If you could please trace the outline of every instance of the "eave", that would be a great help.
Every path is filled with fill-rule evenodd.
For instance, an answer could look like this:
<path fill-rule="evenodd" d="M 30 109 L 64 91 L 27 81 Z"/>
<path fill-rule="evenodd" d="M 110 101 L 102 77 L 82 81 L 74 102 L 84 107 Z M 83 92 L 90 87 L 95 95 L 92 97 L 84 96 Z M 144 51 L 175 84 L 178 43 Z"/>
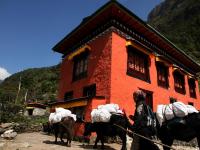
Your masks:
<path fill-rule="evenodd" d="M 27 102 L 26 107 L 38 108 L 42 108 L 44 109 L 48 106 L 40 103 L 28 103 Z"/>
<path fill-rule="evenodd" d="M 123 24 L 122 31 L 124 26 L 125 27 L 134 30 L 135 34 L 136 33 L 141 36 L 138 38 L 144 39 L 142 40 L 148 42 L 146 43 L 150 43 L 151 47 L 161 51 L 165 51 L 166 55 L 170 55 L 172 57 L 176 58 L 183 64 L 194 69 L 195 74 L 196 73 L 200 72 L 200 68 L 199 64 L 198 64 L 181 50 L 178 48 L 171 42 L 161 34 L 149 25 L 147 24 L 126 8 L 117 2 L 115 1 L 110 1 L 99 9 L 94 13 L 86 19 L 77 27 L 62 40 L 56 45 L 53 48 L 54 51 L 67 55 L 73 51 L 73 47 L 80 41 L 105 24 L 114 19 Z"/>

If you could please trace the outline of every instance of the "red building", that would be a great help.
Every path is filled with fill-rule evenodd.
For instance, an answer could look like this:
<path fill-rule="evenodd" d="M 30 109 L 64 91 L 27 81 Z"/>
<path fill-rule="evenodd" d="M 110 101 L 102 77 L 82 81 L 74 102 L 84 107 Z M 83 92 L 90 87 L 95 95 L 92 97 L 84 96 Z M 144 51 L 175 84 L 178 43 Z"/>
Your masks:
<path fill-rule="evenodd" d="M 59 106 L 72 109 L 73 112 L 84 116 L 86 120 L 90 120 L 90 112 L 100 104 L 113 103 L 119 104 L 120 107 L 126 110 L 127 114 L 133 114 L 135 109 L 132 96 L 134 91 L 141 89 L 147 93 L 147 102 L 152 106 L 155 112 L 157 104 L 169 104 L 172 100 L 176 99 L 185 103 L 193 105 L 200 110 L 200 100 L 198 83 L 197 78 L 197 73 L 200 72 L 200 66 L 172 43 L 162 35 L 135 15 L 130 11 L 116 1 L 110 1 L 99 9 L 92 15 L 83 19 L 80 25 L 77 27 L 56 45 L 53 50 L 59 53 L 63 54 L 63 60 L 61 66 L 61 71 L 59 87 L 58 102 L 52 105 L 53 108 Z"/>

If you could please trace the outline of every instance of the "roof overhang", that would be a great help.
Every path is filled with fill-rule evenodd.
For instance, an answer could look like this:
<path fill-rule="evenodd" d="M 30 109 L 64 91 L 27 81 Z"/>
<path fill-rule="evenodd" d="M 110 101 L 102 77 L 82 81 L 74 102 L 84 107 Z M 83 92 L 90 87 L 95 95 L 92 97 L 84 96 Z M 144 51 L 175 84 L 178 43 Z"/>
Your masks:
<path fill-rule="evenodd" d="M 86 106 L 88 102 L 89 98 L 90 97 L 82 97 L 78 98 L 70 99 L 66 101 L 59 101 L 52 103 L 51 103 L 48 105 L 52 108 L 56 108 L 60 107 L 65 108 L 70 108 L 77 107 Z"/>
<path fill-rule="evenodd" d="M 27 103 L 26 106 L 26 108 L 39 108 L 46 109 L 47 105 L 46 105 L 39 103 Z"/>
<path fill-rule="evenodd" d="M 53 50 L 62 54 L 67 55 L 73 51 L 72 47 L 78 43 L 80 41 L 93 32 L 98 28 L 110 21 L 114 19 L 121 23 L 128 28 L 133 30 L 140 35 L 146 40 L 155 45 L 155 48 L 157 48 L 161 49 L 167 53 L 168 54 L 175 58 L 178 58 L 181 63 L 185 64 L 189 67 L 194 70 L 195 73 L 200 72 L 200 65 L 198 64 L 181 50 L 178 48 L 171 42 L 161 34 L 149 25 L 139 18 L 129 10 L 117 2 L 115 1 L 110 1 L 103 6 L 90 16 L 83 20 L 80 25 L 76 27 L 76 28 L 57 44 L 53 47 Z"/>

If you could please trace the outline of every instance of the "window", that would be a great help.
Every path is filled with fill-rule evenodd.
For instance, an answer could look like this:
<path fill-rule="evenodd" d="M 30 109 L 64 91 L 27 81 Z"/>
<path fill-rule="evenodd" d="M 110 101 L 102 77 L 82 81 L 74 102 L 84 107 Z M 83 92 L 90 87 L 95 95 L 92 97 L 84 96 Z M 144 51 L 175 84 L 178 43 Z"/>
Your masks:
<path fill-rule="evenodd" d="M 157 78 L 158 86 L 165 87 L 163 88 L 168 88 L 169 87 L 168 72 L 168 67 L 164 65 L 164 64 L 160 62 L 156 62 L 157 74 Z"/>
<path fill-rule="evenodd" d="M 73 75 L 73 81 L 79 80 L 86 77 L 87 76 L 88 64 L 88 52 L 85 52 L 80 55 L 74 58 L 74 62 Z"/>
<path fill-rule="evenodd" d="M 66 92 L 64 96 L 64 101 L 66 101 L 73 98 L 73 91 L 69 91 L 71 92 Z"/>
<path fill-rule="evenodd" d="M 85 107 L 73 107 L 72 109 L 71 107 L 71 112 L 76 115 L 76 119 L 77 118 L 76 122 L 82 122 L 84 120 L 85 112 L 84 114 L 85 110 Z"/>
<path fill-rule="evenodd" d="M 177 99 L 173 97 L 170 97 L 170 104 L 175 103 L 173 102 L 177 102 Z"/>
<path fill-rule="evenodd" d="M 191 78 L 189 80 L 188 78 L 189 89 L 190 97 L 195 98 L 196 98 L 196 88 L 195 79 Z"/>
<path fill-rule="evenodd" d="M 94 84 L 83 88 L 83 97 L 92 97 L 96 96 L 96 84 Z"/>
<path fill-rule="evenodd" d="M 194 103 L 192 102 L 188 102 L 188 105 L 194 106 Z"/>
<path fill-rule="evenodd" d="M 148 55 L 143 54 L 143 53 L 132 48 L 131 47 L 128 51 L 128 55 L 127 68 L 127 74 L 134 77 L 138 78 L 145 81 L 150 82 L 149 76 L 148 59 L 149 58 Z"/>
<path fill-rule="evenodd" d="M 175 91 L 182 94 L 185 94 L 186 90 L 185 92 L 185 84 L 184 75 L 180 73 L 180 72 L 175 70 L 173 74 L 174 78 L 174 83 Z"/>
<path fill-rule="evenodd" d="M 150 106 L 152 109 L 153 111 L 153 93 L 154 92 L 143 89 L 140 88 L 140 90 L 142 90 L 146 95 L 146 99 L 145 100 L 146 104 Z"/>
<path fill-rule="evenodd" d="M 146 92 L 146 102 L 153 110 L 153 93 L 151 92 Z"/>

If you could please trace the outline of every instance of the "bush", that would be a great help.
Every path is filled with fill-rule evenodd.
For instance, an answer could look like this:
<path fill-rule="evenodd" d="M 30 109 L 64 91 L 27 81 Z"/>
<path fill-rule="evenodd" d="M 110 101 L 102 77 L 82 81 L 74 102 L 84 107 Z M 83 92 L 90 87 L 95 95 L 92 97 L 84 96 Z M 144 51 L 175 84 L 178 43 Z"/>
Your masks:
<path fill-rule="evenodd" d="M 17 121 L 19 118 L 20 120 L 24 117 L 20 116 L 22 115 L 18 113 L 21 111 L 23 111 L 24 107 L 22 105 L 18 104 L 9 103 L 3 102 L 5 103 L 1 103 L 1 107 L 0 110 L 1 108 L 0 114 L 1 118 L 0 116 L 0 122 L 8 122 Z"/>

